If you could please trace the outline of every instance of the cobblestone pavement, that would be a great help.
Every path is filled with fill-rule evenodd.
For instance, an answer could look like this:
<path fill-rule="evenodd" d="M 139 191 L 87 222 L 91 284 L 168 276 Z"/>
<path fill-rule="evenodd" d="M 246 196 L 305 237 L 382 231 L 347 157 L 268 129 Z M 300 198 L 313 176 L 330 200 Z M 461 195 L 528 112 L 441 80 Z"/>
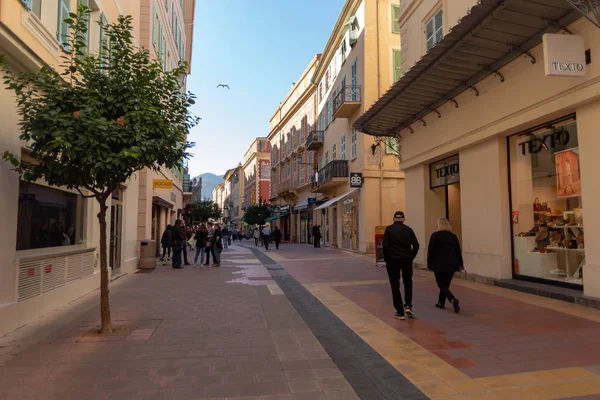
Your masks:
<path fill-rule="evenodd" d="M 279 251 L 264 252 L 292 275 L 324 305 L 419 389 L 431 398 L 456 399 L 600 399 L 600 311 L 572 304 L 457 279 L 453 283 L 453 291 L 461 300 L 462 312 L 457 315 L 449 309 L 441 310 L 433 307 L 437 300 L 437 288 L 430 272 L 415 271 L 414 283 L 415 289 L 414 303 L 417 316 L 414 320 L 400 321 L 393 318 L 392 300 L 385 268 L 377 268 L 371 257 L 325 248 L 317 249 L 304 245 L 283 245 Z"/>
<path fill-rule="evenodd" d="M 375 267 L 372 257 L 326 248 L 315 249 L 310 246 L 283 244 L 280 250 L 265 251 L 246 242 L 224 251 L 222 267 L 175 270 L 163 265 L 151 272 L 128 275 L 110 284 L 113 321 L 122 328 L 119 335 L 101 338 L 91 332 L 99 323 L 97 291 L 0 339 L 0 399 L 161 399 L 332 400 L 503 399 L 600 399 L 600 312 L 567 303 L 456 279 L 452 286 L 464 310 L 459 314 L 433 307 L 438 294 L 430 272 L 415 271 L 415 320 L 399 321 L 392 318 L 393 312 L 385 269 Z"/>

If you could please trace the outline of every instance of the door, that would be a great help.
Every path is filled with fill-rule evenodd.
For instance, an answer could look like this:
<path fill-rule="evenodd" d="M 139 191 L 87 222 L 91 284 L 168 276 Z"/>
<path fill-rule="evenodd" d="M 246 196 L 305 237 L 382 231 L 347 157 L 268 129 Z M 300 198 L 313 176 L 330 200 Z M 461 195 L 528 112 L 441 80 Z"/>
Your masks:
<path fill-rule="evenodd" d="M 110 222 L 110 266 L 112 269 L 113 273 L 120 272 L 121 264 L 121 248 L 122 240 L 121 236 L 122 230 L 122 190 L 117 190 L 112 194 Z"/>

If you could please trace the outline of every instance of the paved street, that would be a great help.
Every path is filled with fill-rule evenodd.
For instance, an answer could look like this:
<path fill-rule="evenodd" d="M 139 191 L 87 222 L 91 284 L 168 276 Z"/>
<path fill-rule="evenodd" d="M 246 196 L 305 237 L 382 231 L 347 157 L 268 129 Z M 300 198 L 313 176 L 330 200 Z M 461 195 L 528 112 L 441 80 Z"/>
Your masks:
<path fill-rule="evenodd" d="M 455 399 L 600 399 L 600 312 L 566 303 L 456 279 L 454 293 L 462 299 L 463 311 L 460 315 L 433 307 L 437 294 L 431 275 L 423 270 L 415 272 L 415 320 L 399 321 L 392 318 L 391 298 L 384 269 L 374 267 L 373 258 L 330 249 L 284 244 L 280 250 L 265 251 L 245 241 L 223 252 L 222 268 L 174 270 L 163 265 L 152 272 L 126 276 L 114 282 L 111 291 L 113 321 L 124 328 L 119 336 L 99 337 L 90 332 L 98 324 L 97 291 L 0 340 L 0 399 L 271 399 Z"/>

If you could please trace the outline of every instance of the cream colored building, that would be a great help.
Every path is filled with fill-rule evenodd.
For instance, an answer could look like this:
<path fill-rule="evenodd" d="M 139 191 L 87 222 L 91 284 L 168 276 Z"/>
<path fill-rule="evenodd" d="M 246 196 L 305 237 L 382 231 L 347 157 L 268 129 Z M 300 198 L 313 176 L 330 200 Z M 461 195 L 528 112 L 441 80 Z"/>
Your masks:
<path fill-rule="evenodd" d="M 223 203 L 222 207 L 223 213 L 223 222 L 227 225 L 229 229 L 241 229 L 243 223 L 242 218 L 244 213 L 242 208 L 244 183 L 243 170 L 241 162 L 237 167 L 229 170 L 224 175 Z"/>
<path fill-rule="evenodd" d="M 600 298 L 600 248 L 595 245 L 600 239 L 600 212 L 595 211 L 600 200 L 600 182 L 595 175 L 600 138 L 597 129 L 600 119 L 600 65 L 593 55 L 600 54 L 600 29 L 564 1 L 492 0 L 480 5 L 476 0 L 446 1 L 403 1 L 399 22 L 402 34 L 402 78 L 354 124 L 355 128 L 370 135 L 401 135 L 402 170 L 405 174 L 407 223 L 414 229 L 423 246 L 415 262 L 425 264 L 429 236 L 436 229 L 436 218 L 447 215 L 461 239 L 466 269 L 472 274 L 499 279 L 522 279 L 583 289 L 586 296 Z"/>
<path fill-rule="evenodd" d="M 306 243 L 311 239 L 309 234 L 312 221 L 312 208 L 308 209 L 308 198 L 313 197 L 310 178 L 313 172 L 314 156 L 314 151 L 307 151 L 306 146 L 307 140 L 310 136 L 316 119 L 315 88 L 311 81 L 317 68 L 320 55 L 316 55 L 311 61 L 299 79 L 295 82 L 285 98 L 271 117 L 269 139 L 271 147 L 271 192 L 270 201 L 273 206 L 274 213 L 269 222 L 274 226 L 278 226 L 283 234 L 283 240 L 288 241 Z"/>
<path fill-rule="evenodd" d="M 48 186 L 45 182 L 23 183 L 7 163 L 0 163 L 0 184 L 3 189 L 0 193 L 0 216 L 4 222 L 0 233 L 0 335 L 7 333 L 99 287 L 99 230 L 96 215 L 100 209 L 93 199 L 83 199 L 76 191 Z M 102 30 L 96 21 L 115 22 L 119 14 L 133 15 L 135 43 L 144 45 L 145 17 L 150 13 L 144 1 L 101 0 L 1 0 L 0 5 L 0 54 L 6 55 L 10 66 L 16 71 L 37 71 L 44 63 L 55 67 L 61 62 L 60 57 L 64 54 L 57 38 L 67 31 L 68 25 L 57 23 L 76 10 L 79 4 L 86 4 L 91 10 L 88 40 L 90 52 L 99 52 Z M 139 241 L 151 236 L 141 229 L 139 210 L 148 214 L 140 205 L 140 199 L 151 199 L 154 193 L 146 188 L 152 179 L 146 171 L 134 177 L 112 196 L 108 218 L 109 260 L 112 275 L 132 272 L 138 267 Z M 0 149 L 20 154 L 25 146 L 18 138 L 20 134 L 13 93 L 0 84 Z M 187 9 L 186 22 L 192 20 L 195 1 L 168 1 L 176 9 L 183 3 Z M 191 40 L 183 40 L 187 58 L 191 53 Z M 185 31 L 181 36 L 191 37 L 191 24 L 184 23 Z M 59 224 L 64 227 L 65 235 L 58 241 Z M 155 2 L 164 7 L 165 1 Z M 163 197 L 169 194 L 157 194 Z"/>
<path fill-rule="evenodd" d="M 312 192 L 320 194 L 319 198 L 327 201 L 315 208 L 314 224 L 321 225 L 324 245 L 365 253 L 375 251 L 375 227 L 390 223 L 395 211 L 405 207 L 404 175 L 399 170 L 395 142 L 376 141 L 372 138 L 358 133 L 353 127 L 354 121 L 367 109 L 399 78 L 400 64 L 400 30 L 397 21 L 400 9 L 398 0 L 374 1 L 347 0 L 331 34 L 312 79 L 313 84 L 317 87 L 317 119 L 311 148 L 318 148 L 317 157 L 318 169 L 312 177 Z M 351 175 L 354 184 L 351 188 Z"/>

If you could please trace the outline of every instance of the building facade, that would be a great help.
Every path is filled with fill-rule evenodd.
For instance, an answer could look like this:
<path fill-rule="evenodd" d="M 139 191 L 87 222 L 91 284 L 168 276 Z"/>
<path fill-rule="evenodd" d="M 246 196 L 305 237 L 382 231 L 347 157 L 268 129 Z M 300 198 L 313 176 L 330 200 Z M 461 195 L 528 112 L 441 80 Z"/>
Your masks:
<path fill-rule="evenodd" d="M 600 184 L 594 175 L 600 139 L 596 132 L 600 110 L 600 66 L 591 55 L 600 53 L 600 30 L 565 1 L 547 1 L 543 4 L 524 0 L 495 0 L 480 4 L 476 1 L 436 2 L 438 1 L 403 1 L 399 22 L 403 36 L 402 61 L 404 75 L 382 98 L 356 122 L 355 128 L 370 135 L 390 135 L 401 138 L 402 168 L 405 174 L 407 219 L 423 246 L 415 262 L 425 264 L 429 236 L 435 230 L 437 217 L 449 218 L 463 245 L 465 268 L 472 274 L 499 279 L 521 279 L 582 289 L 586 296 L 600 298 L 600 249 L 592 245 L 600 236 L 600 215 L 593 206 L 600 197 Z"/>
<path fill-rule="evenodd" d="M 140 45 L 150 50 L 151 54 L 161 60 L 165 70 L 173 70 L 180 61 L 186 61 L 191 66 L 193 27 L 193 20 L 195 9 L 195 0 L 139 0 L 139 10 L 140 30 L 139 37 Z M 138 240 L 153 240 L 159 243 L 162 233 L 168 224 L 174 224 L 175 220 L 181 217 L 185 206 L 192 197 L 190 188 L 184 188 L 184 181 L 187 174 L 187 162 L 182 170 L 171 170 L 167 168 L 162 168 L 158 171 L 147 169 L 142 170 L 139 175 L 139 185 L 140 189 L 137 232 Z M 156 246 L 157 256 L 161 246 Z"/>
<path fill-rule="evenodd" d="M 83 198 L 77 191 L 58 187 L 50 187 L 44 180 L 33 183 L 23 182 L 7 163 L 0 163 L 0 183 L 3 188 L 0 194 L 0 213 L 4 222 L 0 235 L 0 322 L 0 335 L 7 333 L 99 287 L 100 282 L 98 207 L 95 200 Z M 141 1 L 103 0 L 2 0 L 0 4 L 0 53 L 6 56 L 10 66 L 16 72 L 37 71 L 45 64 L 56 67 L 62 62 L 63 48 L 58 39 L 67 34 L 69 26 L 62 21 L 80 5 L 87 5 L 91 10 L 88 37 L 88 51 L 99 52 L 103 38 L 99 22 L 109 23 L 116 22 L 119 15 L 133 15 L 135 44 L 143 45 L 145 3 Z M 140 199 L 152 201 L 153 192 L 147 190 L 149 179 L 147 171 L 142 171 L 113 194 L 110 200 L 107 233 L 109 240 L 109 264 L 112 275 L 133 272 L 138 266 L 140 240 L 151 238 L 150 234 L 140 230 Z M 0 115 L 3 122 L 0 128 L 0 149 L 21 155 L 26 145 L 19 140 L 20 132 L 14 94 L 0 84 Z M 191 18 L 195 4 L 193 0 L 175 3 L 185 5 Z M 190 39 L 186 44 L 189 56 L 192 48 Z M 186 27 L 186 37 L 192 32 Z M 145 207 L 142 212 L 150 214 Z"/>
<path fill-rule="evenodd" d="M 213 189 L 212 196 L 212 200 L 222 211 L 224 215 L 224 201 L 225 183 L 220 183 Z M 220 222 L 222 222 L 223 215 L 222 217 Z"/>
<path fill-rule="evenodd" d="M 325 245 L 363 253 L 375 251 L 375 227 L 391 223 L 395 211 L 405 209 L 404 175 L 400 172 L 397 154 L 397 143 L 393 140 L 383 141 L 359 134 L 353 127 L 354 121 L 367 109 L 399 78 L 401 46 L 400 29 L 397 20 L 400 10 L 399 2 L 394 0 L 373 2 L 368 1 L 346 0 L 311 82 L 316 86 L 317 117 L 315 130 L 310 134 L 308 147 L 317 149 L 316 158 L 318 167 L 311 179 L 312 191 L 318 198 L 326 201 L 315 208 L 315 224 L 320 225 Z"/>
<path fill-rule="evenodd" d="M 243 218 L 243 211 L 242 207 L 244 182 L 243 169 L 241 162 L 237 167 L 229 170 L 225 173 L 224 178 L 223 205 L 223 222 L 231 229 L 241 229 L 243 225 L 242 216 Z"/>
<path fill-rule="evenodd" d="M 312 208 L 308 210 L 308 199 L 313 196 L 311 189 L 310 178 L 313 172 L 314 156 L 314 151 L 308 151 L 306 147 L 307 140 L 310 136 L 314 126 L 315 116 L 315 88 L 311 81 L 318 65 L 320 55 L 316 55 L 313 59 L 272 116 L 270 122 L 270 132 L 268 137 L 271 147 L 271 195 L 270 201 L 273 206 L 274 214 L 270 221 L 273 226 L 278 226 L 283 234 L 283 240 L 287 241 L 307 243 L 310 239 L 310 229 L 312 222 Z"/>
<path fill-rule="evenodd" d="M 271 148 L 270 141 L 266 138 L 256 138 L 244 155 L 243 174 L 243 183 L 242 210 L 244 210 L 250 205 L 268 201 L 270 196 L 271 162 L 270 158 Z"/>

